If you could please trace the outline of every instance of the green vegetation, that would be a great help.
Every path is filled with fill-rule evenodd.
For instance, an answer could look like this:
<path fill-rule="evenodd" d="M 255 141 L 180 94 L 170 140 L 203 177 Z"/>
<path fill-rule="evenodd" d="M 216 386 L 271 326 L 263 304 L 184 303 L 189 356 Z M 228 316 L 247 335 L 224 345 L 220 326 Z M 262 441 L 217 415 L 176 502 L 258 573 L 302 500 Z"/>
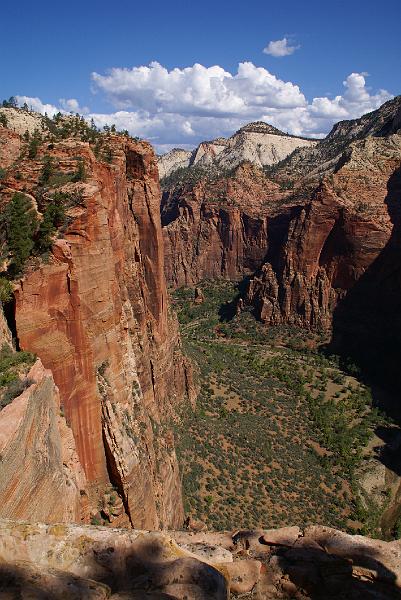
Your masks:
<path fill-rule="evenodd" d="M 6 115 L 4 113 L 0 113 L 0 125 L 4 126 L 2 127 L 7 127 L 8 123 L 8 121 Z"/>
<path fill-rule="evenodd" d="M 66 221 L 65 206 L 63 201 L 64 199 L 64 195 L 60 193 L 55 193 L 47 205 L 43 214 L 42 220 L 40 223 L 36 243 L 36 247 L 39 253 L 44 253 L 50 250 L 54 235 L 58 229 L 64 225 Z"/>
<path fill-rule="evenodd" d="M 216 181 L 221 178 L 228 178 L 236 169 L 225 169 L 210 165 L 206 167 L 196 165 L 188 167 L 181 167 L 172 172 L 171 174 L 161 179 L 160 182 L 162 189 L 177 187 L 192 186 L 202 179 L 210 183 Z"/>
<path fill-rule="evenodd" d="M 35 359 L 34 355 L 28 352 L 15 352 L 5 343 L 0 352 L 0 410 L 12 401 L 16 397 L 22 393 L 32 382 L 25 376 Z"/>
<path fill-rule="evenodd" d="M 45 156 L 43 160 L 43 165 L 41 174 L 39 180 L 39 185 L 43 185 L 47 184 L 54 171 L 54 160 L 53 158 L 49 156 Z"/>
<path fill-rule="evenodd" d="M 8 276 L 12 278 L 21 274 L 28 259 L 32 256 L 42 255 L 50 250 L 55 235 L 64 228 L 68 221 L 66 210 L 82 203 L 82 195 L 80 191 L 64 192 L 56 190 L 52 192 L 47 192 L 45 200 L 38 195 L 39 207 L 43 215 L 40 221 L 36 218 L 36 212 L 29 197 L 19 192 L 15 193 L 2 214 L 2 225 L 5 231 L 6 249 L 12 259 L 8 271 Z M 0 281 L 0 300 L 7 301 L 9 290 L 4 276 Z M 51 163 L 47 162 L 44 165 L 45 177 L 51 177 Z"/>
<path fill-rule="evenodd" d="M 394 535 L 395 539 L 401 539 L 401 517 L 399 517 L 395 525 L 394 531 Z"/>
<path fill-rule="evenodd" d="M 13 295 L 13 289 L 11 284 L 9 280 L 4 277 L 0 276 L 0 302 L 3 304 L 8 302 L 12 299 Z"/>
<path fill-rule="evenodd" d="M 76 173 L 73 175 L 72 180 L 74 182 L 78 182 L 85 181 L 86 177 L 85 165 L 83 159 L 79 158 L 81 159 L 78 159 L 78 165 Z"/>
<path fill-rule="evenodd" d="M 173 302 L 177 310 L 186 352 L 197 366 L 200 391 L 195 411 L 185 409 L 176 428 L 177 450 L 182 471 L 186 512 L 217 529 L 232 528 L 234 522 L 242 527 L 274 527 L 298 524 L 319 523 L 376 535 L 382 507 L 370 505 L 361 490 L 358 477 L 364 447 L 383 418 L 373 408 L 369 389 L 339 367 L 339 358 L 326 356 L 319 351 L 321 336 L 294 328 L 276 327 L 266 328 L 247 311 L 235 317 L 235 298 L 237 291 L 234 284 L 207 282 L 201 287 L 206 300 L 197 306 L 193 302 L 193 290 L 181 289 L 173 293 Z"/>
<path fill-rule="evenodd" d="M 2 102 L 2 107 L 5 108 L 17 108 L 18 104 L 17 105 L 17 100 L 15 96 L 11 96 L 8 100 L 4 99 Z"/>
<path fill-rule="evenodd" d="M 32 159 L 36 158 L 39 146 L 40 146 L 42 139 L 41 132 L 40 134 L 39 130 L 35 130 L 31 137 L 30 135 L 29 137 L 28 144 L 28 156 L 31 160 Z"/>
<path fill-rule="evenodd" d="M 34 243 L 33 238 L 37 225 L 36 215 L 30 199 L 22 193 L 17 192 L 13 196 L 6 208 L 3 215 L 3 220 L 6 230 L 7 244 L 12 256 L 12 261 L 9 270 L 12 275 L 16 275 L 22 272 L 25 263 L 34 248 Z"/>

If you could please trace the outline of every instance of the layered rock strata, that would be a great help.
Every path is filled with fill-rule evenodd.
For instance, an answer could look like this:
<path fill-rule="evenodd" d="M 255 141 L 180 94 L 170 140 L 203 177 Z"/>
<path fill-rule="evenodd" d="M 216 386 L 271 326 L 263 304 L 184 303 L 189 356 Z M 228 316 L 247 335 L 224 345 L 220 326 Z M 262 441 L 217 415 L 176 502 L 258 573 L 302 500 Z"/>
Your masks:
<path fill-rule="evenodd" d="M 34 260 L 15 289 L 15 337 L 19 348 L 36 353 L 46 368 L 50 369 L 60 392 L 61 406 L 74 437 L 78 457 L 85 474 L 91 506 L 103 504 L 102 517 L 113 518 L 113 507 L 104 506 L 104 498 L 110 499 L 112 485 L 123 502 L 126 522 L 140 527 L 179 526 L 183 518 L 180 478 L 169 421 L 174 417 L 174 407 L 190 390 L 190 370 L 181 356 L 178 332 L 174 318 L 169 316 L 166 287 L 163 272 L 163 248 L 159 210 L 160 191 L 155 157 L 150 145 L 115 135 L 108 140 L 112 159 L 109 163 L 96 159 L 89 144 L 71 139 L 41 145 L 35 160 L 21 159 L 18 165 L 18 178 L 12 168 L 7 172 L 2 193 L 6 202 L 15 190 L 23 190 L 34 198 L 43 168 L 44 157 L 50 157 L 60 174 L 75 172 L 78 156 L 83 162 L 86 175 L 85 182 L 68 183 L 56 189 L 74 200 L 67 210 L 67 225 L 54 244 L 47 262 Z M 117 512 L 117 522 L 123 522 L 125 517 Z"/>
<path fill-rule="evenodd" d="M 89 517 L 89 507 L 85 489 L 87 484 L 84 472 L 78 458 L 73 435 L 61 411 L 59 393 L 53 379 L 52 373 L 44 368 L 38 359 L 28 374 L 29 386 L 24 392 L 0 411 L 0 454 L 1 458 L 0 497 L 0 513 L 2 517 L 24 518 L 52 522 L 69 522 L 80 521 L 82 516 Z"/>
<path fill-rule="evenodd" d="M 158 158 L 158 166 L 161 179 L 168 176 L 179 168 L 188 167 L 197 167 L 201 169 L 212 167 L 224 170 L 231 169 L 246 161 L 261 167 L 275 164 L 287 157 L 297 148 L 309 148 L 314 146 L 318 141 L 287 134 L 262 121 L 247 124 L 229 138 L 218 138 L 214 140 L 201 142 L 192 152 L 176 148 Z"/>
<path fill-rule="evenodd" d="M 292 208 L 279 250 L 276 254 L 268 253 L 267 260 L 250 283 L 247 294 L 247 301 L 255 306 L 260 319 L 269 324 L 289 323 L 326 328 L 330 327 L 335 308 L 377 258 L 390 239 L 393 225 L 388 209 L 388 188 L 390 179 L 401 164 L 401 135 L 393 135 L 386 138 L 370 138 L 352 143 L 345 154 L 341 156 L 334 172 L 326 176 L 308 201 Z"/>
<path fill-rule="evenodd" d="M 166 260 L 166 278 L 172 286 L 195 285 L 199 280 L 219 277 L 236 280 L 251 276 L 245 297 L 246 303 L 255 307 L 255 313 L 266 324 L 290 323 L 308 327 L 328 329 L 332 326 L 333 314 L 348 294 L 377 260 L 391 239 L 394 246 L 394 225 L 397 219 L 393 200 L 390 208 L 389 201 L 401 163 L 401 96 L 388 102 L 375 112 L 352 121 L 345 121 L 336 125 L 326 139 L 311 147 L 298 149 L 270 170 L 262 170 L 249 163 L 244 163 L 229 174 L 213 176 L 206 174 L 197 181 L 184 180 L 169 184 L 164 192 L 161 206 Z"/>
<path fill-rule="evenodd" d="M 247 162 L 236 169 L 232 177 L 208 181 L 202 180 L 195 186 L 164 193 L 162 203 L 162 215 L 165 257 L 165 271 L 167 280 L 172 286 L 192 285 L 203 279 L 212 278 L 241 279 L 244 275 L 253 273 L 264 260 L 268 245 L 269 207 L 282 197 L 279 186 L 268 180 L 260 169 Z"/>

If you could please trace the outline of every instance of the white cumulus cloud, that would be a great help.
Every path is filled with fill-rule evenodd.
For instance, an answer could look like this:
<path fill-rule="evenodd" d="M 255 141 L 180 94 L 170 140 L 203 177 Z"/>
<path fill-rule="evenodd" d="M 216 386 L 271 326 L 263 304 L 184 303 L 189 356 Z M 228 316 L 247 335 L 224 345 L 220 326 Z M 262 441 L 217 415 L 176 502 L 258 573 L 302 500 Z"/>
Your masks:
<path fill-rule="evenodd" d="M 345 90 L 343 95 L 339 95 L 332 99 L 325 97 L 318 97 L 313 99 L 310 109 L 312 115 L 316 117 L 331 118 L 338 120 L 343 119 L 355 118 L 378 107 L 391 97 L 388 92 L 384 90 L 380 90 L 375 94 L 371 95 L 366 85 L 366 74 L 358 73 L 351 73 L 343 83 Z"/>
<path fill-rule="evenodd" d="M 30 109 L 37 112 L 43 114 L 47 113 L 51 117 L 58 112 L 60 109 L 54 105 L 42 102 L 38 97 L 20 96 L 16 96 L 17 103 L 22 106 L 26 103 Z"/>
<path fill-rule="evenodd" d="M 287 56 L 293 54 L 296 50 L 300 48 L 300 45 L 294 46 L 296 45 L 291 45 L 291 43 L 286 36 L 282 40 L 270 41 L 268 45 L 263 49 L 263 53 L 270 55 L 274 57 L 282 57 Z"/>
<path fill-rule="evenodd" d="M 222 136 L 227 137 L 249 121 L 263 120 L 288 133 L 304 136 L 323 137 L 338 120 L 355 118 L 375 109 L 393 96 L 385 90 L 372 92 L 366 84 L 366 73 L 351 73 L 343 82 L 343 92 L 333 97 L 316 97 L 308 102 L 298 85 L 292 82 L 285 82 L 264 68 L 249 62 L 240 63 L 236 72 L 230 73 L 219 66 L 207 67 L 198 64 L 181 69 L 168 70 L 158 63 L 154 62 L 148 66 L 136 67 L 129 69 L 115 68 L 105 74 L 93 73 L 92 80 L 95 92 L 106 96 L 113 106 L 112 111 L 99 113 L 80 107 L 76 99 L 60 100 L 60 106 L 45 104 L 38 98 L 18 97 L 19 104 L 26 103 L 34 109 L 51 115 L 57 112 L 82 112 L 88 120 L 92 118 L 99 127 L 115 123 L 118 129 L 127 129 L 131 135 L 143 137 L 151 141 L 159 152 L 174 147 L 195 147 L 200 141 Z"/>
<path fill-rule="evenodd" d="M 85 107 L 81 107 L 77 99 L 74 98 L 68 99 L 61 98 L 59 101 L 60 105 L 65 112 L 71 113 L 71 112 L 75 114 L 78 113 L 84 115 L 90 112 L 88 108 L 89 107 L 83 106 Z"/>
<path fill-rule="evenodd" d="M 157 62 L 153 62 L 148 66 L 134 67 L 130 69 L 114 68 L 104 75 L 93 73 L 92 78 L 96 89 L 103 91 L 117 108 L 124 109 L 146 110 L 155 113 L 161 112 L 179 114 L 225 116 L 244 115 L 252 115 L 258 107 L 265 105 L 277 107 L 294 107 L 307 103 L 298 86 L 290 82 L 285 82 L 278 78 L 263 67 L 257 67 L 251 62 L 239 63 L 237 73 L 231 74 L 219 66 L 206 67 L 199 64 L 181 69 L 176 68 L 169 71 Z"/>

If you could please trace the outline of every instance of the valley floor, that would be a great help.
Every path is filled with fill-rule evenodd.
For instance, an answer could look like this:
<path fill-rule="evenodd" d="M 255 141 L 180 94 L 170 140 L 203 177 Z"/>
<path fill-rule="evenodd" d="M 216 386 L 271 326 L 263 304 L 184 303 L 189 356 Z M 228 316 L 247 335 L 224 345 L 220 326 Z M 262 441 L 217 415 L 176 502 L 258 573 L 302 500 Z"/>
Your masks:
<path fill-rule="evenodd" d="M 383 484 L 385 467 L 378 461 L 381 441 L 373 432 L 393 426 L 373 407 L 370 391 L 358 378 L 356 368 L 351 364 L 343 365 L 338 358 L 324 354 L 324 336 L 292 328 L 265 328 L 247 311 L 235 315 L 236 285 L 228 282 L 205 282 L 201 287 L 205 300 L 199 304 L 193 303 L 193 289 L 180 289 L 172 293 L 172 300 L 179 317 L 185 350 L 197 367 L 200 390 L 195 410 L 187 409 L 175 426 L 178 454 L 183 477 L 186 514 L 215 529 L 231 529 L 234 523 L 239 527 L 268 528 L 319 523 L 373 536 L 381 536 L 380 519 L 391 500 L 392 489 Z"/>

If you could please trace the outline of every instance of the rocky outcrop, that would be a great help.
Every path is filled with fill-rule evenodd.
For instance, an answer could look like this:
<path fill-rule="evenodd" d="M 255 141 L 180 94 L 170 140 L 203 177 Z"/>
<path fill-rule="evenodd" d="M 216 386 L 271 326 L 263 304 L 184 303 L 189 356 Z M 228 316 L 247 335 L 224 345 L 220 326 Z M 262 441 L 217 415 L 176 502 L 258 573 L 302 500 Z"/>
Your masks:
<path fill-rule="evenodd" d="M 264 259 L 268 248 L 269 213 L 279 200 L 285 199 L 285 193 L 281 194 L 280 187 L 267 179 L 261 170 L 246 162 L 236 169 L 231 177 L 223 177 L 212 181 L 202 180 L 194 186 L 164 194 L 162 205 L 162 221 L 164 225 L 165 271 L 167 280 L 172 286 L 191 285 L 205 278 L 224 278 L 236 280 L 255 271 Z"/>
<path fill-rule="evenodd" d="M 401 187 L 401 161 L 388 180 L 385 203 L 391 222 L 391 234 L 376 259 L 371 262 L 355 285 L 335 310 L 333 317 L 333 348 L 338 349 L 347 349 L 347 353 L 375 379 L 395 393 L 382 399 L 383 405 L 396 420 L 400 418 L 398 395 L 401 383 L 401 376 L 398 357 L 401 351 L 401 304 L 400 300 L 401 278 L 401 214 L 400 209 Z M 398 507 L 398 516 L 401 516 L 401 503 Z M 398 472 L 399 466 L 393 465 L 394 472 Z"/>
<path fill-rule="evenodd" d="M 190 160 L 193 152 L 179 148 L 175 148 L 167 153 L 158 157 L 158 167 L 159 175 L 160 179 L 167 176 L 174 171 L 180 168 L 185 168 L 189 166 Z"/>
<path fill-rule="evenodd" d="M 24 159 L 19 162 L 19 177 L 8 170 L 4 194 L 22 188 L 34 197 L 43 166 L 43 156 L 50 156 L 60 173 L 75 172 L 77 155 L 84 162 L 86 177 L 85 183 L 68 183 L 56 190 L 73 199 L 67 210 L 67 225 L 54 244 L 47 262 L 34 260 L 15 290 L 15 336 L 21 349 L 34 352 L 51 371 L 60 392 L 61 406 L 74 437 L 78 457 L 85 474 L 92 513 L 100 511 L 100 517 L 113 520 L 113 511 L 106 505 L 112 485 L 123 502 L 126 516 L 120 514 L 116 522 L 151 528 L 181 525 L 183 518 L 180 480 L 174 445 L 174 439 L 169 423 L 175 414 L 175 407 L 191 389 L 190 372 L 180 353 L 180 344 L 176 322 L 168 313 L 168 303 L 163 268 L 163 248 L 159 209 L 160 191 L 155 157 L 150 145 L 114 135 L 107 141 L 113 158 L 109 163 L 96 159 L 89 144 L 71 139 L 42 145 L 35 160 Z"/>
<path fill-rule="evenodd" d="M 326 138 L 312 147 L 298 149 L 271 169 L 261 170 L 249 163 L 244 163 L 228 175 L 202 175 L 197 181 L 183 180 L 169 184 L 164 193 L 162 203 L 167 279 L 173 286 L 194 285 L 203 278 L 222 278 L 238 280 L 252 274 L 244 300 L 255 308 L 256 315 L 267 324 L 290 323 L 307 327 L 328 329 L 332 326 L 333 314 L 339 310 L 336 325 L 340 330 L 341 305 L 348 294 L 377 261 L 394 235 L 394 208 L 389 209 L 389 191 L 401 162 L 401 137 L 400 132 L 401 96 L 385 104 L 375 112 L 355 120 L 338 123 Z M 254 135 L 273 135 L 281 139 L 280 132 L 259 131 L 258 123 L 243 129 Z"/>
<path fill-rule="evenodd" d="M 21 151 L 22 144 L 20 135 L 17 133 L 7 128 L 0 128 L 0 164 L 2 169 L 5 169 L 11 166 L 18 157 Z"/>
<path fill-rule="evenodd" d="M 328 328 L 331 324 L 333 312 L 338 304 L 380 254 L 390 238 L 393 225 L 388 212 L 387 197 L 388 182 L 401 163 L 401 136 L 393 135 L 386 138 L 370 138 L 352 143 L 339 160 L 334 173 L 326 176 L 309 201 L 292 209 L 290 218 L 278 253 L 269 253 L 266 261 L 249 285 L 246 300 L 255 306 L 262 321 L 272 324 L 293 323 L 314 327 Z"/>
<path fill-rule="evenodd" d="M 0 107 L 0 114 L 5 116 L 7 123 L 7 128 L 20 135 L 23 135 L 27 130 L 30 134 L 37 130 L 42 130 L 44 121 L 43 117 L 39 113 L 21 109 Z"/>
<path fill-rule="evenodd" d="M 2 593 L 19 592 L 23 597 L 41 598 L 50 593 L 56 598 L 62 598 L 65 589 L 74 590 L 74 597 L 107 598 L 120 599 L 127 598 L 183 600 L 187 598 L 202 600 L 224 600 L 248 594 L 259 600 L 297 598 L 318 600 L 341 599 L 359 600 L 370 598 L 385 600 L 401 598 L 401 541 L 385 542 L 347 534 L 321 526 L 309 526 L 304 530 L 294 527 L 275 530 L 194 533 L 183 531 L 170 531 L 166 534 L 66 525 L 48 525 L 0 520 L 0 589 Z"/>
<path fill-rule="evenodd" d="M 247 161 L 260 167 L 275 164 L 284 159 L 296 149 L 304 147 L 313 147 L 318 141 L 298 137 L 287 134 L 264 122 L 256 122 L 245 125 L 229 138 L 218 138 L 214 140 L 202 142 L 192 153 L 181 150 L 175 149 L 159 157 L 158 162 L 160 178 L 166 177 L 181 167 L 198 167 L 204 170 L 212 166 L 222 170 L 229 170 L 236 167 L 243 162 Z"/>
<path fill-rule="evenodd" d="M 61 411 L 59 393 L 50 371 L 45 369 L 38 359 L 28 374 L 29 387 L 19 396 L 0 411 L 0 462 L 1 466 L 0 487 L 0 517 L 5 518 L 22 518 L 52 522 L 64 522 L 79 521 L 88 516 L 88 500 L 86 492 L 87 482 L 76 452 L 74 437 Z"/>

